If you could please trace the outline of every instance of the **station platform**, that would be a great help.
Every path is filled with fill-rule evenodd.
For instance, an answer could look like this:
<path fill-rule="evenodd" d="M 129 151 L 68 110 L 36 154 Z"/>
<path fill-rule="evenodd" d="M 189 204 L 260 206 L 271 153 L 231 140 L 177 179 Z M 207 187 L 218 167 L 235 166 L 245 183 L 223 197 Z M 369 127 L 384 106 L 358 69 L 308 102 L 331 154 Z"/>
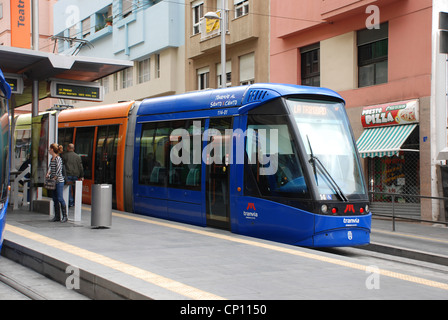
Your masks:
<path fill-rule="evenodd" d="M 216 300 L 245 300 L 338 299 L 380 299 L 399 298 L 402 293 L 408 291 L 406 281 L 392 275 L 390 281 L 397 281 L 390 287 L 397 291 L 389 293 L 382 290 L 365 290 L 366 266 L 353 261 L 351 257 L 320 250 L 299 247 L 233 234 L 227 231 L 200 227 L 113 210 L 111 228 L 91 228 L 91 206 L 82 205 L 81 222 L 69 221 L 65 223 L 51 222 L 48 215 L 29 211 L 26 207 L 20 210 L 8 209 L 2 255 L 33 269 L 93 299 Z M 362 248 L 396 255 L 407 254 L 411 258 L 448 265 L 448 229 L 445 227 L 399 222 L 394 233 L 390 221 L 374 219 L 371 237 L 372 244 Z M 446 299 L 448 295 L 448 283 L 437 285 L 437 293 L 429 292 L 420 293 L 429 299 L 434 298 Z M 418 299 L 422 296 L 407 293 L 406 299 Z M 319 270 L 323 274 L 314 274 L 311 270 Z"/>

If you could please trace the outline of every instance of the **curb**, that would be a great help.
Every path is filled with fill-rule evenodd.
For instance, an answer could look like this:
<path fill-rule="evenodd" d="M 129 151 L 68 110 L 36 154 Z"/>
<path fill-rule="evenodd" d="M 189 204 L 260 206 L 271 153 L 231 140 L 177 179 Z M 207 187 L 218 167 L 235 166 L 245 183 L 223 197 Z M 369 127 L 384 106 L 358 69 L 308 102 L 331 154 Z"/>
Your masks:
<path fill-rule="evenodd" d="M 431 253 L 394 246 L 378 243 L 371 242 L 369 245 L 360 247 L 362 249 L 381 253 L 388 254 L 405 258 L 417 260 L 436 264 L 448 266 L 448 256 Z"/>
<path fill-rule="evenodd" d="M 2 247 L 1 255 L 13 261 L 31 269 L 65 286 L 67 278 L 70 274 L 66 273 L 67 267 L 71 266 L 70 264 L 23 246 L 12 241 L 4 239 Z M 150 298 L 140 293 L 120 285 L 108 279 L 96 275 L 80 268 L 79 273 L 79 289 L 72 289 L 93 300 L 153 300 Z"/>

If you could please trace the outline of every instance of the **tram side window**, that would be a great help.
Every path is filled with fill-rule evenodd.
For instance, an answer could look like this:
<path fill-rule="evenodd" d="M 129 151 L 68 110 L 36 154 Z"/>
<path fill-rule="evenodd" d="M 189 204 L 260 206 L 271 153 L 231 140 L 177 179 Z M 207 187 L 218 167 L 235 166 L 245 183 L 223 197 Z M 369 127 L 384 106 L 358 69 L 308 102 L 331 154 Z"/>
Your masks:
<path fill-rule="evenodd" d="M 199 151 L 194 149 L 194 143 L 199 140 L 194 138 L 200 138 L 203 130 L 202 120 L 184 120 L 174 121 L 171 123 L 169 159 L 168 164 L 168 186 L 173 187 L 196 190 L 200 190 L 201 164 L 201 159 L 200 154 L 194 154 Z M 201 146 L 199 145 L 199 150 L 202 150 Z"/>
<path fill-rule="evenodd" d="M 84 178 L 88 180 L 92 178 L 92 167 L 93 151 L 94 137 L 95 127 L 85 127 L 81 128 L 77 128 L 76 132 L 75 143 L 76 152 L 81 156 L 84 173 Z"/>
<path fill-rule="evenodd" d="M 102 183 L 115 184 L 116 178 L 116 165 L 118 141 L 119 125 L 111 125 L 107 126 L 102 126 L 98 127 L 96 150 L 95 163 L 95 183 Z"/>
<path fill-rule="evenodd" d="M 140 149 L 139 184 L 145 184 L 149 183 L 151 174 L 156 162 L 154 154 L 154 136 L 156 129 L 152 128 L 152 124 L 147 124 L 143 126 L 142 135 L 140 141 Z"/>
<path fill-rule="evenodd" d="M 248 123 L 246 139 L 246 153 L 245 160 L 248 170 L 245 170 L 245 194 L 258 197 L 281 197 L 304 198 L 309 196 L 304 176 L 293 137 L 290 132 L 287 116 L 275 115 L 250 115 L 248 118 Z"/>
<path fill-rule="evenodd" d="M 64 153 L 67 149 L 68 144 L 72 143 L 73 141 L 74 128 L 60 128 L 62 129 L 58 129 L 58 144 L 63 145 L 63 147 Z"/>
<path fill-rule="evenodd" d="M 194 145 L 194 135 L 200 135 L 203 130 L 203 122 L 200 120 L 177 120 L 177 121 L 153 123 L 147 123 L 143 125 L 140 146 L 139 184 L 165 186 L 165 181 L 169 187 L 200 190 L 201 165 L 201 160 L 200 156 L 195 158 L 193 153 Z M 179 159 L 172 161 L 171 156 L 171 151 Z M 187 147 L 189 147 L 189 155 L 183 154 Z M 185 138 L 188 138 L 188 142 L 182 143 Z M 201 132 L 197 132 L 200 128 Z"/>
<path fill-rule="evenodd" d="M 143 125 L 140 146 L 140 156 L 139 179 L 139 184 L 157 185 L 164 186 L 167 172 L 166 167 L 166 158 L 167 150 L 169 150 L 169 139 L 170 125 L 169 121 L 164 123 L 159 123 L 158 127 L 156 123 L 148 123 Z"/>

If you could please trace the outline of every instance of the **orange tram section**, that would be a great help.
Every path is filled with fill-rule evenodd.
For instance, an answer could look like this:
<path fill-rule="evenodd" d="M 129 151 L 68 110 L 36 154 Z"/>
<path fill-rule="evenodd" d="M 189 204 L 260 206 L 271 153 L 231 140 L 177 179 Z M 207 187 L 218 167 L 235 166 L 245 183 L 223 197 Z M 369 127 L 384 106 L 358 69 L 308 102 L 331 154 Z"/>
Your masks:
<path fill-rule="evenodd" d="M 83 203 L 91 204 L 91 188 L 93 184 L 109 184 L 113 185 L 113 207 L 119 210 L 124 210 L 124 197 L 123 192 L 124 182 L 123 171 L 124 173 L 125 150 L 126 135 L 128 127 L 128 116 L 136 102 L 130 101 L 128 102 L 118 103 L 105 106 L 97 106 L 93 108 L 68 109 L 61 112 L 58 118 L 58 143 L 64 145 L 64 151 L 69 143 L 74 143 L 77 152 L 81 157 L 84 170 L 83 193 Z"/>

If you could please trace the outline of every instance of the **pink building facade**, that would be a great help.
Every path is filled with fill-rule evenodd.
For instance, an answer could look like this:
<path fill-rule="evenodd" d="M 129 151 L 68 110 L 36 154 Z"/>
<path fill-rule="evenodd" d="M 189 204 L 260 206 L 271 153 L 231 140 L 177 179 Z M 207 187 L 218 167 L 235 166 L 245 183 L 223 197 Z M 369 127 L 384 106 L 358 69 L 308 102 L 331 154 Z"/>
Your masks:
<path fill-rule="evenodd" d="M 49 38 L 53 35 L 53 6 L 58 0 L 41 0 L 39 4 L 39 51 L 53 52 L 54 44 Z M 0 21 L 0 45 L 11 46 L 11 24 L 13 23 L 11 20 L 11 1 L 0 1 L 1 10 Z M 30 9 L 28 6 L 25 14 L 31 15 Z M 30 32 L 30 38 L 31 36 L 31 30 Z"/>
<path fill-rule="evenodd" d="M 50 38 L 53 34 L 53 6 L 58 0 L 41 0 L 39 3 L 39 51 L 53 52 L 54 48 L 54 42 Z M 8 46 L 12 46 L 12 25 L 13 23 L 17 24 L 17 21 L 12 21 L 11 16 L 11 6 L 12 2 L 10 1 L 0 0 L 0 45 Z M 39 110 L 44 111 L 59 101 L 56 99 L 43 99 L 39 104 Z M 25 105 L 27 106 L 20 107 L 15 110 L 16 114 L 31 112 L 31 105 Z M 31 5 L 29 5 L 23 15 L 31 15 Z M 31 30 L 30 31 L 30 47 L 26 49 L 32 49 Z"/>
<path fill-rule="evenodd" d="M 445 220 L 447 216 L 443 207 L 434 201 L 412 197 L 392 197 L 382 193 L 417 194 L 428 196 L 443 196 L 440 174 L 441 168 L 446 163 L 438 159 L 441 150 L 447 146 L 446 129 L 446 69 L 445 54 L 438 54 L 438 20 L 440 11 L 448 11 L 448 1 L 438 0 L 271 0 L 271 11 L 270 82 L 291 83 L 327 87 L 340 93 L 346 101 L 348 113 L 362 158 L 369 190 L 375 193 L 372 208 L 385 211 L 395 199 L 396 208 L 429 220 Z M 397 136 L 402 136 L 402 141 L 397 141 Z"/>

